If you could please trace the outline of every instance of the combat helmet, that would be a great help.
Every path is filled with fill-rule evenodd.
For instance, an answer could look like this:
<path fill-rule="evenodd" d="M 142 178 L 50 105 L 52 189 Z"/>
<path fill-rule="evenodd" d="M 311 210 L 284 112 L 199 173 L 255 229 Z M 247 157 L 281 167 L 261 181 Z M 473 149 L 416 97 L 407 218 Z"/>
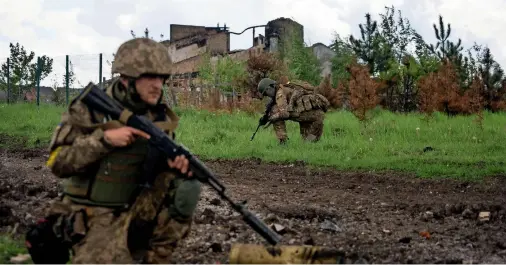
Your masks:
<path fill-rule="evenodd" d="M 269 87 L 273 87 L 276 85 L 276 81 L 272 79 L 268 78 L 263 78 L 258 84 L 257 88 L 259 93 L 261 93 L 263 96 L 265 92 Z"/>
<path fill-rule="evenodd" d="M 144 74 L 160 75 L 168 77 L 171 73 L 173 64 L 166 47 L 162 44 L 154 40 L 147 38 L 134 38 L 134 39 L 124 42 L 118 49 L 113 62 L 111 70 L 113 74 L 118 73 L 133 78 L 137 78 Z"/>

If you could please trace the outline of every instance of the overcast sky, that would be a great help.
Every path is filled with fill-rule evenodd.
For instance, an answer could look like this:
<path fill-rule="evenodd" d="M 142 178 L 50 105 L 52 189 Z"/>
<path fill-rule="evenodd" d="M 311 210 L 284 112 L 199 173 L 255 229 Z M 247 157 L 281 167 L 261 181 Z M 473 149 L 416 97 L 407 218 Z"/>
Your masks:
<path fill-rule="evenodd" d="M 378 13 L 383 12 L 385 5 L 401 9 L 412 25 L 427 41 L 434 42 L 433 23 L 438 22 L 438 15 L 442 14 L 446 23 L 452 23 L 452 39 L 462 38 L 465 48 L 470 47 L 474 41 L 489 46 L 498 61 L 504 66 L 506 65 L 506 46 L 499 44 L 506 43 L 506 35 L 503 30 L 506 26 L 506 21 L 503 17 L 506 12 L 506 0 L 312 0 L 144 0 L 8 0 L 0 0 L 0 62 L 4 62 L 9 55 L 9 42 L 18 42 L 38 55 L 47 55 L 54 58 L 54 73 L 41 82 L 44 86 L 50 84 L 55 76 L 60 83 L 65 70 L 65 55 L 69 54 L 79 81 L 83 85 L 90 81 L 98 82 L 98 53 L 104 53 L 103 76 L 110 77 L 110 65 L 106 62 L 112 60 L 112 54 L 122 42 L 130 38 L 130 29 L 141 35 L 147 26 L 156 40 L 163 34 L 167 40 L 170 35 L 170 23 L 213 26 L 226 24 L 233 32 L 240 32 L 246 27 L 265 24 L 269 21 L 281 17 L 289 17 L 304 25 L 305 40 L 310 44 L 321 42 L 329 45 L 335 32 L 344 35 L 359 33 L 358 24 L 365 21 L 364 14 L 369 11 L 374 18 L 379 19 Z M 231 35 L 231 49 L 248 49 L 252 43 L 250 30 L 239 36 Z M 263 27 L 256 32 L 263 34 Z"/>

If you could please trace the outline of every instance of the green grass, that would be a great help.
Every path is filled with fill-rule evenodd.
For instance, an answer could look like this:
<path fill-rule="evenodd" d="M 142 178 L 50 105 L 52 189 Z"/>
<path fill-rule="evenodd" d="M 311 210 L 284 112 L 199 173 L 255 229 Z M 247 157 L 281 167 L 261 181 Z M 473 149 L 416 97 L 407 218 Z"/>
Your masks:
<path fill-rule="evenodd" d="M 62 113 L 65 109 L 64 108 L 50 105 L 41 105 L 38 107 L 34 104 L 25 103 L 27 104 L 16 104 L 10 105 L 4 104 L 0 104 L 0 115 L 1 119 L 0 124 L 0 146 L 5 147 L 18 147 L 21 145 L 28 147 L 32 147 L 45 146 L 50 141 L 51 135 L 56 126 L 59 122 Z M 9 138 L 8 141 L 2 141 L 2 135 L 15 136 L 15 138 Z"/>
<path fill-rule="evenodd" d="M 457 177 L 469 179 L 478 179 L 483 176 L 505 174 L 504 156 L 506 147 L 503 143 L 505 136 L 506 115 L 502 114 L 484 113 L 483 130 L 474 122 L 475 116 L 462 116 L 450 118 L 438 113 L 427 123 L 421 114 L 396 114 L 386 111 L 375 110 L 373 120 L 365 128 L 350 112 L 342 111 L 328 113 L 325 121 L 324 134 L 320 142 L 316 143 L 303 142 L 298 132 L 298 123 L 286 122 L 290 139 L 286 146 L 279 146 L 271 126 L 267 130 L 260 129 L 253 142 L 249 140 L 256 127 L 260 114 L 250 115 L 244 113 L 222 114 L 193 110 L 176 110 L 181 117 L 180 126 L 177 131 L 177 140 L 203 159 L 222 158 L 248 158 L 255 157 L 267 161 L 283 162 L 301 160 L 315 166 L 330 166 L 340 169 L 379 170 L 392 170 L 412 172 L 422 177 Z M 27 146 L 41 145 L 46 146 L 50 139 L 52 131 L 58 123 L 63 108 L 52 106 L 38 106 L 27 104 L 9 106 L 0 104 L 0 114 L 3 120 L 0 124 L 0 134 L 25 137 Z M 433 147 L 433 151 L 423 152 L 424 147 Z"/>
<path fill-rule="evenodd" d="M 27 254 L 27 251 L 22 241 L 18 239 L 15 239 L 10 236 L 6 235 L 0 235 L 0 264 L 7 264 L 11 263 L 10 258 L 18 255 L 19 254 Z M 31 262 L 31 260 L 28 261 Z"/>

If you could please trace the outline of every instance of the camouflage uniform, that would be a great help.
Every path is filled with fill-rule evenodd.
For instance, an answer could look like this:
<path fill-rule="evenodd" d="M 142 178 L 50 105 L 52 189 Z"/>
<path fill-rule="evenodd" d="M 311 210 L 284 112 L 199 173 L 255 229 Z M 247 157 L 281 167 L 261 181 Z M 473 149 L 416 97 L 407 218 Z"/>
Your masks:
<path fill-rule="evenodd" d="M 299 123 L 300 133 L 304 140 L 313 141 L 319 141 L 323 132 L 323 125 L 325 114 L 330 104 L 328 100 L 323 95 L 316 93 L 315 88 L 306 83 L 294 83 L 288 82 L 284 84 L 278 84 L 273 80 L 266 78 L 259 83 L 259 91 L 263 94 L 269 85 L 274 86 L 276 90 L 275 97 L 275 104 L 269 116 L 269 120 L 273 125 L 277 137 L 281 144 L 288 140 L 285 121 L 288 120 L 294 121 Z"/>
<path fill-rule="evenodd" d="M 59 214 L 72 217 L 81 216 L 79 211 L 86 213 L 87 219 L 73 218 L 72 234 L 81 234 L 85 236 L 71 247 L 74 255 L 71 263 L 170 263 L 169 258 L 180 241 L 187 236 L 191 228 L 193 214 L 200 195 L 200 184 L 197 180 L 188 178 L 169 168 L 165 159 L 153 163 L 153 170 L 148 172 L 157 177 L 151 189 L 139 189 L 139 180 L 144 177 L 146 156 L 149 150 L 146 139 L 139 137 L 129 146 L 118 148 L 111 147 L 104 139 L 104 130 L 122 125 L 116 121 L 109 121 L 103 114 L 92 112 L 77 97 L 72 102 L 53 135 L 50 145 L 51 154 L 47 164 L 56 176 L 63 179 L 64 195 L 61 200 L 53 201 L 46 215 Z M 125 87 L 119 80 L 114 80 L 106 89 L 106 93 L 115 99 L 134 114 L 145 116 L 174 139 L 174 131 L 178 124 L 179 118 L 166 104 L 162 103 L 163 95 L 157 106 L 150 106 L 141 101 L 135 89 L 134 79 L 146 74 L 169 76 L 171 69 L 171 61 L 164 46 L 146 38 L 139 38 L 125 42 L 118 50 L 112 69 L 113 73 L 119 73 L 130 79 L 129 87 Z M 154 220 L 151 233 L 142 230 L 150 220 Z M 134 246 L 142 240 L 146 245 Z"/>

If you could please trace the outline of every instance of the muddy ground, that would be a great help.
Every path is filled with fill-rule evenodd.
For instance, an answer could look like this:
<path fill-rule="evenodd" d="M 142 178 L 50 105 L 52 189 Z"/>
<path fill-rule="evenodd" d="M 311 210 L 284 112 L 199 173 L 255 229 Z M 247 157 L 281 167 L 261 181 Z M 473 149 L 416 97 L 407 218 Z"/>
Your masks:
<path fill-rule="evenodd" d="M 506 263 L 506 181 L 504 177 L 492 177 L 481 183 L 475 183 L 450 180 L 426 180 L 403 174 L 394 173 L 386 174 L 343 172 L 328 170 L 313 170 L 300 163 L 282 165 L 249 160 L 245 161 L 211 161 L 206 164 L 215 171 L 226 186 L 231 197 L 238 201 L 248 198 L 249 208 L 270 225 L 275 224 L 283 226 L 283 244 L 304 244 L 334 247 L 346 252 L 346 262 L 393 263 Z M 0 160 L 0 230 L 5 231 L 19 223 L 18 233 L 22 233 L 28 224 L 39 218 L 48 201 L 58 195 L 58 182 L 44 166 L 45 156 L 44 151 L 29 150 L 14 152 L 1 151 Z M 174 256 L 173 262 L 184 263 L 227 263 L 231 243 L 263 243 L 262 239 L 246 226 L 228 206 L 218 200 L 212 190 L 205 188 L 192 233 Z M 489 221 L 479 221 L 478 214 L 485 211 L 491 212 Z"/>

